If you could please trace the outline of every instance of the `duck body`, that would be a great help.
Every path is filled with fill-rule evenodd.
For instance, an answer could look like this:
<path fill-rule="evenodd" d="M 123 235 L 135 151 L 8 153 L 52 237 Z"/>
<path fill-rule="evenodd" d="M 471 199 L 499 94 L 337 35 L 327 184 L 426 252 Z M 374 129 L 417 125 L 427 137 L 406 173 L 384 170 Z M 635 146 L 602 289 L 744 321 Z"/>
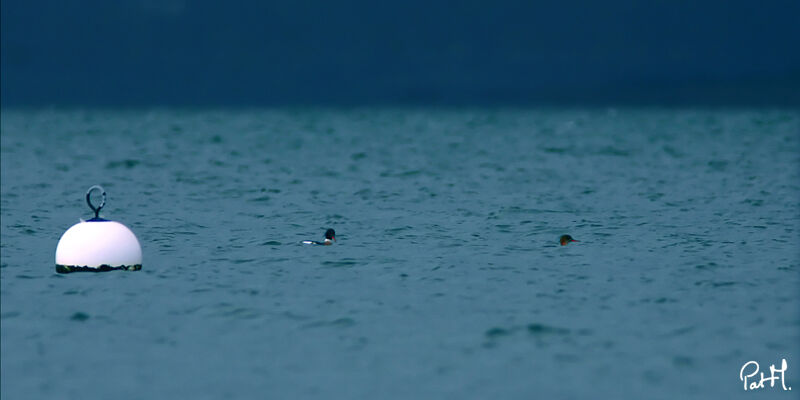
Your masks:
<path fill-rule="evenodd" d="M 301 242 L 302 244 L 317 245 L 332 245 L 335 240 L 335 233 L 334 229 L 328 229 L 325 233 L 325 238 L 322 242 L 310 240 L 305 240 Z"/>
<path fill-rule="evenodd" d="M 333 243 L 333 241 L 328 239 L 325 239 L 325 240 L 321 242 L 319 241 L 305 240 L 301 242 L 302 244 L 315 245 L 332 245 Z"/>

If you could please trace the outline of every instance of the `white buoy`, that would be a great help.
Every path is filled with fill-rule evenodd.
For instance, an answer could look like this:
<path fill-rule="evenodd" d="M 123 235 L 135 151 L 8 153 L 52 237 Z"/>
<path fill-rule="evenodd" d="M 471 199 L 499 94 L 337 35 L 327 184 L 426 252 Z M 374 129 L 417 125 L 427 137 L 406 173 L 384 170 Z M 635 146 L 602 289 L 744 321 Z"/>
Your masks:
<path fill-rule="evenodd" d="M 56 272 L 65 273 L 84 271 L 97 272 L 115 270 L 140 270 L 142 266 L 142 254 L 141 247 L 136 237 L 131 230 L 121 223 L 104 219 L 99 217 L 99 211 L 105 204 L 106 194 L 101 186 L 92 186 L 86 194 L 86 200 L 89 206 L 95 212 L 95 217 L 87 221 L 82 220 L 68 229 L 62 236 L 58 243 L 55 256 Z M 97 208 L 91 203 L 90 195 L 95 190 L 99 190 L 102 194 L 102 202 Z"/>

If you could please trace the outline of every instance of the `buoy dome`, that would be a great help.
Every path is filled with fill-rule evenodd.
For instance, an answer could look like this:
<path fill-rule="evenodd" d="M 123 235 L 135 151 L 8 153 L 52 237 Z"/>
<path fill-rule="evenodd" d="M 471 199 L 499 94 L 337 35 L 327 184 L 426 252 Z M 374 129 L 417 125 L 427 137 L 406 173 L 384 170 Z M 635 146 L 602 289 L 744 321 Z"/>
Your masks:
<path fill-rule="evenodd" d="M 98 186 L 93 186 L 87 194 L 87 202 L 95 213 L 95 217 L 87 221 L 82 221 L 72 226 L 63 234 L 58 243 L 55 256 L 56 272 L 63 273 L 82 271 L 106 271 L 119 269 L 128 270 L 141 270 L 142 258 L 142 251 L 138 240 L 131 230 L 121 223 L 103 219 L 99 217 L 99 210 L 105 203 L 105 192 L 103 191 L 103 204 L 99 207 L 94 207 L 89 198 L 91 192 L 98 189 L 102 191 Z"/>
<path fill-rule="evenodd" d="M 74 270 L 91 268 L 97 270 L 120 269 L 141 269 L 142 253 L 140 245 L 134 233 L 124 225 L 114 221 L 104 220 L 83 222 L 74 225 L 65 232 L 59 241 L 56 251 L 55 260 L 57 268 Z"/>

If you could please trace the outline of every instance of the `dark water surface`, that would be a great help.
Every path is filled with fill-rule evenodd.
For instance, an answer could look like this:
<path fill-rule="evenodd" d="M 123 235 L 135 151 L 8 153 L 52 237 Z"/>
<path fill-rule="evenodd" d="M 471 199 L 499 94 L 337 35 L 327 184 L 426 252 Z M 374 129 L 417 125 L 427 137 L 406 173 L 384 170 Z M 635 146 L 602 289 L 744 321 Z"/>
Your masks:
<path fill-rule="evenodd" d="M 800 114 L 794 110 L 447 110 L 357 109 L 353 110 L 150 111 L 2 111 L 2 149 L 2 317 L 2 398 L 125 399 L 160 398 L 506 398 L 789 398 L 780 387 L 744 392 L 738 374 L 745 361 L 757 360 L 763 369 L 786 358 L 788 384 L 800 388 Z M 141 272 L 55 274 L 54 253 L 60 235 L 80 218 L 91 217 L 82 196 L 92 184 L 103 184 L 109 196 L 103 216 L 128 224 L 142 243 L 144 258 Z M 337 229 L 336 246 L 302 247 L 300 239 L 320 239 L 328 226 Z M 581 242 L 558 247 L 557 237 L 567 232 Z"/>

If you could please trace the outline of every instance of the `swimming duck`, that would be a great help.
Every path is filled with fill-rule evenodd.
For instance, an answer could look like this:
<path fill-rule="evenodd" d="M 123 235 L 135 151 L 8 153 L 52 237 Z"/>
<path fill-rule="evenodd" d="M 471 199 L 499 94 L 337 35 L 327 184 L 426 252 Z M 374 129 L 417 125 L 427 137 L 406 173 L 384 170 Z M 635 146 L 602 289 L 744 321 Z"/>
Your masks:
<path fill-rule="evenodd" d="M 570 235 L 562 235 L 560 238 L 560 243 L 563 247 L 564 246 L 571 242 L 579 242 L 571 237 Z"/>
<path fill-rule="evenodd" d="M 327 229 L 325 233 L 325 237 L 324 241 L 321 242 L 309 240 L 305 240 L 300 243 L 306 244 L 319 245 L 332 245 L 335 240 L 335 233 L 334 229 Z"/>

